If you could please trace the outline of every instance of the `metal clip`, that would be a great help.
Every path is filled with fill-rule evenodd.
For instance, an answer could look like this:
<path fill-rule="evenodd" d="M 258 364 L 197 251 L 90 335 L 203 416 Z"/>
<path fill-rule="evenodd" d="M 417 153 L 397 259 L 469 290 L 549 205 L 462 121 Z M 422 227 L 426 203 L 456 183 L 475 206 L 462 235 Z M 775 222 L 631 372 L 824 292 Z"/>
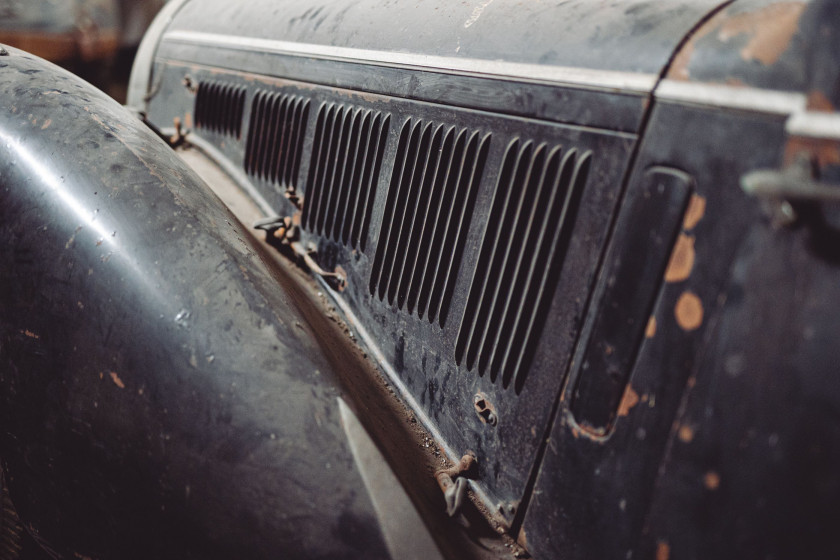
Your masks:
<path fill-rule="evenodd" d="M 436 472 L 435 477 L 440 487 L 443 492 L 447 508 L 447 514 L 451 517 L 455 516 L 459 511 L 464 501 L 468 484 L 467 479 L 464 475 L 470 470 L 477 460 L 473 452 L 469 452 L 462 457 L 458 463 L 448 469 L 441 470 Z"/>

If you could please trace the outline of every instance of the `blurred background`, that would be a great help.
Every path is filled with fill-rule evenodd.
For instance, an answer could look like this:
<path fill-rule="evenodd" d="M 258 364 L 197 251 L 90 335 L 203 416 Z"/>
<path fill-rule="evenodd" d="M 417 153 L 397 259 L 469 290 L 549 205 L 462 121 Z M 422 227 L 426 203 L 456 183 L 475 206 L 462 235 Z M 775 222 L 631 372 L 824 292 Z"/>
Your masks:
<path fill-rule="evenodd" d="M 126 88 L 132 62 L 144 32 L 158 11 L 168 0 L 0 0 L 0 43 L 25 50 L 67 68 L 104 91 L 121 103 L 125 102 Z"/>

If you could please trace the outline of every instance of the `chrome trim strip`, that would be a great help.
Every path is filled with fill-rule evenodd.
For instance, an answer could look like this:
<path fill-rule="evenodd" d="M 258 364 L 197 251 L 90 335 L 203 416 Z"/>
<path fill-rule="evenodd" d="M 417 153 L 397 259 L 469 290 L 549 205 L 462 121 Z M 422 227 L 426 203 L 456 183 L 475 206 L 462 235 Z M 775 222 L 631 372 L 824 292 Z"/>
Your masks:
<path fill-rule="evenodd" d="M 836 140 L 840 140 L 840 113 L 834 112 L 834 113 L 810 111 L 803 111 L 792 115 L 786 122 L 786 132 L 790 135 Z"/>
<path fill-rule="evenodd" d="M 804 110 L 807 102 L 806 96 L 800 93 L 774 90 L 766 90 L 755 88 L 724 85 L 696 83 L 665 79 L 659 84 L 654 92 L 654 96 L 656 100 L 684 102 L 697 105 L 781 115 L 790 115 Z"/>
<path fill-rule="evenodd" d="M 126 106 L 138 112 L 144 113 L 146 109 L 146 96 L 149 91 L 153 60 L 161 37 L 177 13 L 188 0 L 170 0 L 161 9 L 145 33 L 136 53 L 128 82 Z"/>
<path fill-rule="evenodd" d="M 219 47 L 232 49 L 347 62 L 495 78 L 511 79 L 519 81 L 641 93 L 650 93 L 659 77 L 654 74 L 609 71 L 465 58 L 435 56 L 420 54 L 361 49 L 253 38 L 219 34 L 176 30 L 167 32 L 162 39 L 166 42 Z"/>

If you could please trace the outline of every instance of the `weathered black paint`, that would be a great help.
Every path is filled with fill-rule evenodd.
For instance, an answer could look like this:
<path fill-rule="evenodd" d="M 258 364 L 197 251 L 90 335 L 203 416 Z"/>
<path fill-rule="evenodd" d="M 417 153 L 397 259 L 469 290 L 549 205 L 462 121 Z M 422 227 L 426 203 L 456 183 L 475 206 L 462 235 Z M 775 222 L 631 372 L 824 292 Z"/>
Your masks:
<path fill-rule="evenodd" d="M 4 107 L 0 120 L 0 236 L 0 452 L 14 502 L 28 527 L 69 558 L 75 553 L 104 558 L 292 558 L 387 557 L 373 510 L 340 427 L 336 402 L 338 379 L 279 280 L 229 212 L 174 152 L 124 109 L 77 78 L 18 50 L 0 60 L 0 93 Z"/>

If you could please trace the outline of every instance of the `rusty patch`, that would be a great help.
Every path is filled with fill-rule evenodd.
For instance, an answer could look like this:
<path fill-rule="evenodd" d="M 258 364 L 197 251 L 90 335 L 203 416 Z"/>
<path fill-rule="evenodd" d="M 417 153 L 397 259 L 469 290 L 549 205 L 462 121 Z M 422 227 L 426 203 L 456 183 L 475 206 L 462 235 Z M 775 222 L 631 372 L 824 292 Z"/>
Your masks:
<path fill-rule="evenodd" d="M 669 283 L 682 281 L 687 279 L 690 275 L 695 261 L 695 237 L 680 233 L 671 255 L 665 274 L 665 281 Z"/>
<path fill-rule="evenodd" d="M 719 488 L 720 482 L 720 477 L 718 473 L 714 471 L 710 471 L 705 474 L 703 479 L 705 487 L 710 490 L 715 490 Z"/>
<path fill-rule="evenodd" d="M 696 329 L 702 324 L 704 311 L 701 300 L 697 295 L 687 290 L 681 295 L 676 304 L 675 309 L 675 316 L 680 327 L 688 332 Z"/>
<path fill-rule="evenodd" d="M 619 406 L 617 414 L 620 417 L 624 417 L 628 415 L 630 410 L 638 404 L 640 399 L 638 393 L 634 390 L 630 384 L 628 384 L 625 391 Z"/>
<path fill-rule="evenodd" d="M 42 125 L 40 128 L 43 130 L 47 129 L 51 124 L 52 123 L 51 119 L 47 119 Z"/>
<path fill-rule="evenodd" d="M 112 371 L 108 373 L 114 383 L 116 385 L 121 389 L 125 389 L 125 385 L 116 372 Z"/>
<path fill-rule="evenodd" d="M 681 425 L 677 433 L 680 440 L 685 443 L 689 443 L 693 440 L 694 436 L 694 432 L 693 428 L 687 425 Z"/>
<path fill-rule="evenodd" d="M 799 19 L 805 7 L 805 2 L 785 2 L 770 5 L 754 12 L 738 14 L 726 19 L 718 33 L 718 39 L 724 42 L 744 34 L 749 37 L 747 44 L 740 51 L 741 58 L 747 62 L 758 61 L 765 65 L 775 64 L 788 47 L 798 28 Z"/>
<path fill-rule="evenodd" d="M 32 338 L 36 339 L 40 339 L 40 336 L 33 332 L 27 329 L 28 330 L 20 331 L 20 332 L 26 336 Z"/>
<path fill-rule="evenodd" d="M 193 117 L 192 113 L 188 111 L 188 112 L 185 113 L 184 118 L 184 126 L 188 129 L 192 129 L 193 127 Z"/>
<path fill-rule="evenodd" d="M 656 560 L 669 560 L 670 554 L 670 548 L 669 544 L 665 541 L 659 540 L 657 543 Z"/>
<path fill-rule="evenodd" d="M 687 231 L 692 230 L 703 217 L 705 213 L 706 205 L 706 199 L 698 194 L 693 194 L 687 207 L 683 223 L 683 228 Z"/>

